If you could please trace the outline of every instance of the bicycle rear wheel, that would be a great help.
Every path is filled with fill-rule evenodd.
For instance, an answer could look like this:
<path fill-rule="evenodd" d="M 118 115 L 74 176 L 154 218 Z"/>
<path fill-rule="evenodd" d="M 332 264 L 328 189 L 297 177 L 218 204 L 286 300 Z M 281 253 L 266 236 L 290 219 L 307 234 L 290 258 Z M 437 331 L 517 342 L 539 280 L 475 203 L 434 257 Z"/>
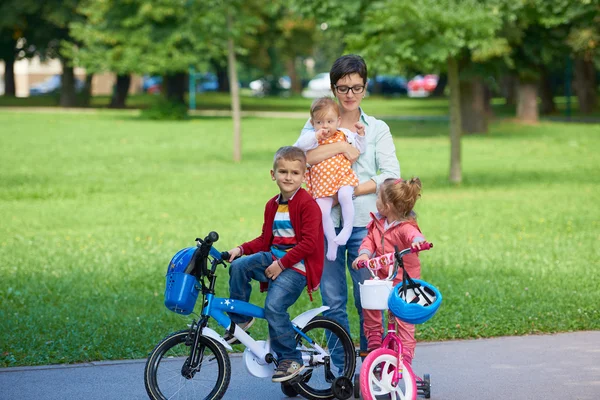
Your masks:
<path fill-rule="evenodd" d="M 302 329 L 305 336 L 298 334 L 296 338 L 298 344 L 298 348 L 302 353 L 305 360 L 305 369 L 300 375 L 295 386 L 299 394 L 308 399 L 333 399 L 332 383 L 336 377 L 343 376 L 352 379 L 356 365 L 356 354 L 353 342 L 346 330 L 337 322 L 325 317 L 318 316 L 314 318 Z M 321 351 L 317 346 L 325 351 L 326 357 L 321 357 Z"/>
<path fill-rule="evenodd" d="M 144 373 L 144 378 L 146 390 L 150 398 L 155 400 L 174 399 L 204 399 L 208 400 L 221 399 L 227 389 L 230 380 L 231 370 L 229 357 L 222 345 L 204 336 L 200 336 L 198 350 L 201 358 L 198 367 L 194 369 L 189 368 L 192 339 L 188 340 L 189 330 L 184 330 L 172 334 L 163 339 L 150 354 L 147 360 Z"/>
<path fill-rule="evenodd" d="M 402 376 L 397 385 L 393 387 L 392 382 L 393 374 L 398 367 L 397 353 L 389 349 L 380 348 L 370 353 L 363 362 L 360 373 L 360 380 L 361 394 L 364 400 L 372 400 L 385 398 L 396 400 L 416 400 L 417 394 L 417 388 L 414 374 L 410 365 L 403 365 L 401 372 Z"/>

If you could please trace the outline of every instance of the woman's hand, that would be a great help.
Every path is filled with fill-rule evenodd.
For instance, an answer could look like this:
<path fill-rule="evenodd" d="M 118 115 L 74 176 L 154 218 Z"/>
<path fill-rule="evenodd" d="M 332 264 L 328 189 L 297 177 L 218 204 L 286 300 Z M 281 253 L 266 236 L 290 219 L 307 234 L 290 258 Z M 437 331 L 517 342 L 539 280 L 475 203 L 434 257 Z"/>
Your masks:
<path fill-rule="evenodd" d="M 347 143 L 345 143 L 345 148 L 343 152 L 342 153 L 350 162 L 352 164 L 357 161 L 357 160 L 360 155 L 360 153 L 358 149 L 357 149 L 353 146 Z"/>
<path fill-rule="evenodd" d="M 360 255 L 353 261 L 352 266 L 353 269 L 358 270 L 359 268 L 358 263 L 363 260 L 367 261 L 370 258 L 364 253 Z"/>

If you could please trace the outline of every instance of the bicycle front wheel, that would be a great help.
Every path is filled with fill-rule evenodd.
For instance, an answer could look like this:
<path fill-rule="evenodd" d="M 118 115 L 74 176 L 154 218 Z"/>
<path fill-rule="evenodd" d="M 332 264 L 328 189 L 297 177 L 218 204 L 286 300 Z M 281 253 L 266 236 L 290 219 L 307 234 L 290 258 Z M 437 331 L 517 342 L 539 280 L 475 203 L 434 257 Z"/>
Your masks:
<path fill-rule="evenodd" d="M 200 359 L 199 365 L 195 368 L 190 368 L 190 356 L 193 340 L 188 340 L 189 330 L 184 330 L 172 334 L 163 339 L 150 354 L 147 360 L 144 373 L 144 378 L 146 390 L 150 398 L 154 400 L 177 399 L 201 399 L 210 400 L 222 398 L 230 381 L 231 371 L 230 360 L 223 346 L 215 341 L 204 336 L 200 336 L 198 348 Z"/>
<path fill-rule="evenodd" d="M 336 377 L 343 376 L 352 379 L 356 365 L 356 354 L 354 345 L 351 338 L 345 329 L 338 323 L 328 318 L 319 316 L 312 319 L 303 329 L 303 335 L 298 334 L 296 338 L 298 345 L 298 349 L 302 352 L 305 366 L 305 370 L 301 373 L 299 381 L 295 386 L 299 394 L 308 399 L 333 399 L 332 383 Z"/>
<path fill-rule="evenodd" d="M 398 369 L 398 365 L 397 353 L 389 349 L 380 348 L 371 352 L 364 360 L 360 372 L 360 380 L 361 394 L 364 400 L 374 400 L 380 398 L 386 398 L 394 400 L 416 400 L 417 392 L 415 377 L 410 365 L 404 365 L 400 367 L 401 377 L 396 385 L 393 385 L 394 372 Z"/>

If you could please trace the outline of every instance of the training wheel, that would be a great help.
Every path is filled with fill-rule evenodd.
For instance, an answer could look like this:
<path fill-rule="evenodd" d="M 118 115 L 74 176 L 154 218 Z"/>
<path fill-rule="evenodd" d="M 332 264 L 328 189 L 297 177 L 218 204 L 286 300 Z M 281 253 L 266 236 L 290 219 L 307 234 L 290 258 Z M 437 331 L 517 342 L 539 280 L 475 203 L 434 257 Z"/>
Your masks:
<path fill-rule="evenodd" d="M 332 384 L 332 392 L 336 399 L 346 400 L 350 398 L 353 394 L 353 386 L 352 381 L 348 378 L 344 376 L 339 377 L 335 378 Z"/>
<path fill-rule="evenodd" d="M 417 383 L 417 389 L 424 397 L 425 398 L 429 399 L 431 395 L 431 379 L 429 374 L 424 374 L 422 380 L 418 380 Z"/>

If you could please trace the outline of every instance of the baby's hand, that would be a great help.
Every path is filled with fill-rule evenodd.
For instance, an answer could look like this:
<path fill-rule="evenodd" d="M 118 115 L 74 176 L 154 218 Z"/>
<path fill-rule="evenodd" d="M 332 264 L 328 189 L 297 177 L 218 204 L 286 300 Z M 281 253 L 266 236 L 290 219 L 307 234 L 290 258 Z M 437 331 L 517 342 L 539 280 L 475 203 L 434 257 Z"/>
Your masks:
<path fill-rule="evenodd" d="M 369 259 L 367 255 L 368 254 L 361 254 L 353 261 L 352 266 L 353 269 L 358 270 L 359 268 L 358 263 L 363 260 L 367 261 Z"/>
<path fill-rule="evenodd" d="M 357 134 L 360 136 L 364 136 L 365 134 L 365 125 L 360 122 L 356 122 L 354 125 L 357 131 Z"/>
<path fill-rule="evenodd" d="M 329 131 L 330 130 L 322 128 L 317 131 L 316 132 L 316 139 L 319 141 L 326 139 L 330 136 Z"/>

